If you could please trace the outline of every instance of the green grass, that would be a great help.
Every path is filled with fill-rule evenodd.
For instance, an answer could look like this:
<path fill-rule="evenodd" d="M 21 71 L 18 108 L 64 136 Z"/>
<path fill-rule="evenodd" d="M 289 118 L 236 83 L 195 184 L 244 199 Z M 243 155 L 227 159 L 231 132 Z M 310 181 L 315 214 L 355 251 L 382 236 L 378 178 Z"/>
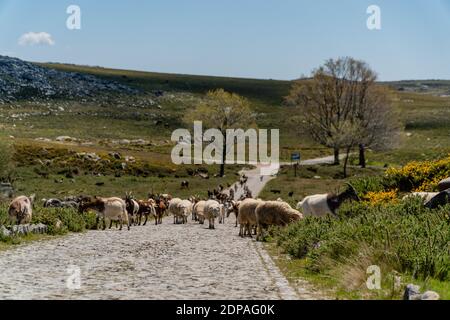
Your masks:
<path fill-rule="evenodd" d="M 148 177 L 123 176 L 118 178 L 111 175 L 98 177 L 91 175 L 82 175 L 76 176 L 72 179 L 67 179 L 64 175 L 50 174 L 47 179 L 41 177 L 32 170 L 28 168 L 19 168 L 17 174 L 20 178 L 14 183 L 18 194 L 29 194 L 36 193 L 39 199 L 44 198 L 55 197 L 59 198 L 69 195 L 80 195 L 117 196 L 124 197 L 126 192 L 132 191 L 133 195 L 141 199 L 146 199 L 149 193 L 169 193 L 174 196 L 179 197 L 186 198 L 192 195 L 199 195 L 203 197 L 207 197 L 207 190 L 216 188 L 220 184 L 226 186 L 227 183 L 234 183 L 238 178 L 233 171 L 227 170 L 227 174 L 224 178 L 216 177 L 211 177 L 208 179 L 203 179 L 199 177 L 188 177 L 182 178 L 171 176 L 161 178 L 153 176 Z M 184 179 L 188 180 L 190 184 L 188 189 L 181 189 L 180 182 Z M 101 186 L 97 186 L 96 183 L 105 183 Z"/>

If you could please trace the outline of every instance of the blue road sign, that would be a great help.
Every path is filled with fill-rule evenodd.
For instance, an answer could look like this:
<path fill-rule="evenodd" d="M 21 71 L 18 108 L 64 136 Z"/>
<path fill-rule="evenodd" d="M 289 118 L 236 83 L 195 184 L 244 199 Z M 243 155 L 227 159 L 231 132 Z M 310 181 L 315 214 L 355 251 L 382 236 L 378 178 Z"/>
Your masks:
<path fill-rule="evenodd" d="M 291 156 L 291 160 L 294 161 L 300 161 L 301 158 L 300 153 L 292 153 Z"/>

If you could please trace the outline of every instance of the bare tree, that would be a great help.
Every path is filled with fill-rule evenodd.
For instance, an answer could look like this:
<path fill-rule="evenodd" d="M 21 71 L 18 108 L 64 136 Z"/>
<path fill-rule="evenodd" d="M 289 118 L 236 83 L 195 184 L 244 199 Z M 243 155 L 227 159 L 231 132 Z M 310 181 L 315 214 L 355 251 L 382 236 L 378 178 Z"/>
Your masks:
<path fill-rule="evenodd" d="M 185 116 L 185 122 L 202 121 L 204 126 L 208 128 L 214 128 L 220 130 L 223 136 L 224 145 L 223 143 L 222 161 L 220 168 L 220 177 L 224 176 L 225 170 L 226 157 L 228 152 L 229 144 L 226 140 L 226 129 L 237 129 L 247 127 L 252 127 L 256 126 L 254 122 L 254 115 L 250 107 L 248 100 L 236 94 L 227 92 L 222 89 L 218 89 L 213 91 L 208 92 L 205 99 L 195 108 Z"/>
<path fill-rule="evenodd" d="M 339 153 L 341 149 L 345 149 L 347 154 L 346 163 L 351 149 L 359 145 L 366 147 L 376 147 L 382 149 L 392 145 L 396 138 L 399 126 L 388 98 L 388 91 L 376 84 L 376 74 L 365 62 L 346 57 L 335 60 L 331 59 L 314 71 L 310 80 L 303 80 L 294 82 L 290 94 L 286 99 L 289 104 L 300 108 L 306 120 L 304 124 L 313 139 L 322 145 L 334 149 L 334 164 L 339 164 Z"/>

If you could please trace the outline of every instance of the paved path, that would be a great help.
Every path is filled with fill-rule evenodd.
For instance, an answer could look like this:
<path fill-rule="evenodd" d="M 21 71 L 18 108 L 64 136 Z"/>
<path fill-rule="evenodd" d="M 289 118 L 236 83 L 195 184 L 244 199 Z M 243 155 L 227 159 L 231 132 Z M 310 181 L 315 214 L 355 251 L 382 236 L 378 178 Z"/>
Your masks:
<path fill-rule="evenodd" d="M 191 221 L 186 225 L 173 225 L 170 218 L 165 219 L 164 223 L 159 226 L 134 227 L 129 231 L 112 229 L 108 231 L 91 231 L 48 240 L 39 241 L 0 253 L 0 299 L 255 299 L 300 299 L 273 264 L 265 251 L 251 239 L 242 239 L 237 236 L 238 230 L 234 226 L 234 218 L 229 217 L 225 225 L 218 224 L 216 230 L 208 230 L 206 225 L 198 225 Z M 77 290 L 70 290 L 67 285 L 72 264 L 80 269 L 81 288 Z M 302 298 L 310 298 L 307 294 Z"/>

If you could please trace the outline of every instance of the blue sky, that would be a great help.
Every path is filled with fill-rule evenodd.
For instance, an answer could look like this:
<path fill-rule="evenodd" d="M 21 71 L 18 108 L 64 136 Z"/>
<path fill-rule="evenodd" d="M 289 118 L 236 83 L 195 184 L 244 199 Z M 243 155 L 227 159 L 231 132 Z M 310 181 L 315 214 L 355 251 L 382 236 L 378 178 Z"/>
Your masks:
<path fill-rule="evenodd" d="M 120 0 L 98 1 L 77 0 L 67 1 L 0 0 L 0 54 L 5 54 L 33 61 L 51 61 L 150 71 L 260 78 L 293 79 L 303 75 L 308 75 L 327 58 L 349 55 L 367 61 L 378 73 L 381 80 L 417 79 L 450 79 L 450 0 L 339 0 L 226 0 L 147 0 Z M 51 36 L 55 45 L 19 45 L 19 37 L 28 32 L 48 32 Z M 82 30 L 67 30 L 66 25 L 66 8 L 73 3 L 81 7 L 82 14 Z M 381 30 L 371 31 L 366 28 L 367 7 L 373 4 L 381 8 Z"/>

